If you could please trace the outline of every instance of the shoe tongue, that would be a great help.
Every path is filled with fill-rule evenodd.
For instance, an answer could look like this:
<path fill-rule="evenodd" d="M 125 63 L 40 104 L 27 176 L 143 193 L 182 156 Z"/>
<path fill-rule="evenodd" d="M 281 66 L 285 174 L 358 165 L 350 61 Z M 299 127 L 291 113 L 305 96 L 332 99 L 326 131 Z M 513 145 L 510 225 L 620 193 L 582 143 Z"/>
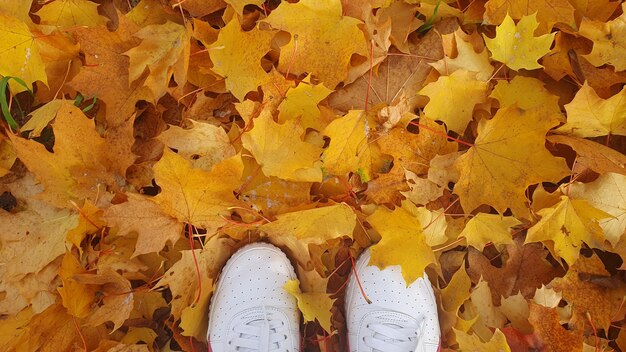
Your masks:
<path fill-rule="evenodd" d="M 262 312 L 256 312 L 253 314 L 248 316 L 249 321 L 245 324 L 247 325 L 257 327 L 261 329 L 261 336 L 257 336 L 246 334 L 241 334 L 241 337 L 247 339 L 252 339 L 265 340 L 265 342 L 259 341 L 259 346 L 269 345 L 269 338 L 271 333 L 276 333 L 275 329 L 270 329 L 270 325 L 269 316 L 267 316 Z M 240 347 L 238 351 L 249 352 L 255 352 L 259 350 Z"/>
<path fill-rule="evenodd" d="M 398 329 L 405 328 L 409 324 L 412 319 L 407 316 L 403 319 L 398 317 L 397 313 L 393 314 L 382 314 L 377 317 L 378 323 L 394 329 Z M 403 340 L 391 338 L 379 333 L 375 332 L 374 331 L 373 338 L 376 339 L 391 343 L 399 342 L 403 342 Z M 381 350 L 373 349 L 373 352 L 386 352 Z"/>

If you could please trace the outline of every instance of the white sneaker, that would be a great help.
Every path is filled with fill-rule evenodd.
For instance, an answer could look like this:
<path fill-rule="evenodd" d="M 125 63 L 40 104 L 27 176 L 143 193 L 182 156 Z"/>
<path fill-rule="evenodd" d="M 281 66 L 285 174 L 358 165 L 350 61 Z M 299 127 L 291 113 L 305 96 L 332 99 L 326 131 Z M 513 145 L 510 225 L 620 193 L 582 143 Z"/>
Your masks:
<path fill-rule="evenodd" d="M 244 246 L 231 257 L 223 269 L 214 292 L 210 309 L 208 333 L 209 343 L 213 352 L 247 351 L 266 351 L 297 352 L 300 344 L 299 317 L 296 299 L 286 292 L 283 288 L 287 281 L 297 278 L 293 267 L 283 252 L 275 246 L 264 243 L 255 243 Z"/>
<path fill-rule="evenodd" d="M 350 277 L 345 297 L 348 340 L 351 352 L 415 352 L 438 352 L 440 339 L 440 330 L 436 302 L 431 285 L 426 275 L 413 283 L 407 288 L 399 266 L 388 267 L 381 271 L 375 266 L 368 266 L 370 258 L 370 253 L 369 249 L 363 252 L 356 263 L 356 270 L 363 289 L 372 304 L 369 304 L 363 296 L 356 280 L 354 273 Z"/>

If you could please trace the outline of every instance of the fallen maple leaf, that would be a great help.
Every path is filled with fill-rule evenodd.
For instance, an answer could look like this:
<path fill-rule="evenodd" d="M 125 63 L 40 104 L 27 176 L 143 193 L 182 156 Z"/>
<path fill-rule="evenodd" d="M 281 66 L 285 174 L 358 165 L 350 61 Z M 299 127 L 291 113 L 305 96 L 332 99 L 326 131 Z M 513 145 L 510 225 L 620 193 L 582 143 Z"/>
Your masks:
<path fill-rule="evenodd" d="M 114 322 L 113 331 L 118 330 L 129 317 L 134 305 L 134 294 L 131 288 L 131 283 L 125 278 L 115 271 L 109 269 L 97 274 L 75 274 L 73 277 L 77 282 L 83 284 L 100 285 L 99 291 L 103 293 L 102 305 L 98 306 L 87 318 L 86 323 L 91 326 L 98 326 L 108 321 Z"/>
<path fill-rule="evenodd" d="M 600 174 L 611 173 L 615 173 L 626 174 L 626 156 L 620 152 L 593 141 L 587 139 L 564 135 L 551 135 L 546 138 L 553 143 L 565 144 L 573 148 L 579 156 L 576 158 L 577 164 L 590 169 Z"/>
<path fill-rule="evenodd" d="M 478 135 L 473 147 L 458 159 L 455 164 L 461 175 L 454 189 L 455 193 L 459 195 L 461 204 L 466 211 L 472 211 L 481 204 L 489 204 L 502 214 L 509 207 L 515 215 L 524 216 L 527 212 L 525 191 L 527 187 L 538 182 L 557 181 L 569 173 L 564 159 L 554 157 L 545 148 L 545 132 L 558 123 L 553 116 L 547 114 L 541 109 L 522 110 L 515 106 L 501 108 L 491 120 L 484 122 L 479 126 Z"/>
<path fill-rule="evenodd" d="M 503 23 L 508 15 L 513 19 L 520 20 L 526 16 L 535 15 L 541 24 L 541 31 L 547 34 L 556 23 L 566 24 L 573 28 L 577 28 L 574 16 L 575 10 L 570 1 L 562 0 L 542 0 L 530 2 L 519 0 L 488 0 L 485 5 L 484 19 L 486 22 L 494 25 Z"/>
<path fill-rule="evenodd" d="M 561 110 L 558 103 L 559 97 L 549 92 L 544 86 L 543 82 L 535 78 L 520 76 L 515 76 L 511 81 L 499 80 L 496 84 L 490 96 L 498 101 L 501 108 L 507 107 L 515 104 L 519 108 L 526 110 L 534 108 L 542 108 L 555 114 L 560 114 Z"/>
<path fill-rule="evenodd" d="M 444 35 L 444 42 L 448 36 L 456 43 L 457 57 L 451 58 L 448 54 L 441 60 L 430 64 L 434 67 L 443 75 L 450 74 L 458 70 L 462 70 L 475 73 L 478 80 L 487 81 L 491 78 L 494 69 L 489 60 L 488 51 L 483 49 L 480 53 L 476 52 L 472 44 L 462 38 L 465 34 L 460 28 L 452 34 Z"/>
<path fill-rule="evenodd" d="M 332 317 L 331 310 L 334 300 L 330 298 L 329 294 L 321 292 L 301 292 L 298 280 L 290 280 L 285 285 L 285 290 L 297 299 L 298 307 L 302 314 L 305 321 L 313 321 L 317 320 L 324 329 L 328 332 L 332 332 L 331 317 Z"/>
<path fill-rule="evenodd" d="M 553 280 L 550 287 L 562 294 L 563 299 L 571 304 L 573 313 L 572 325 L 577 326 L 586 325 L 589 320 L 597 329 L 608 329 L 621 305 L 626 291 L 626 287 L 620 280 L 612 280 L 611 276 L 598 256 L 594 254 L 590 257 L 579 257 L 577 261 L 573 263 L 564 277 Z"/>
<path fill-rule="evenodd" d="M 543 209 L 538 212 L 542 217 L 540 221 L 528 230 L 526 241 L 531 242 L 545 240 L 551 240 L 554 244 L 553 254 L 558 258 L 562 258 L 570 265 L 574 263 L 578 257 L 583 242 L 589 246 L 594 248 L 601 247 L 605 238 L 602 230 L 599 224 L 599 220 L 612 217 L 611 215 L 592 206 L 586 200 L 579 200 L 571 199 L 566 196 L 562 196 L 560 202 L 556 205 L 550 208 Z"/>
<path fill-rule="evenodd" d="M 89 199 L 94 200 L 98 193 L 99 188 L 107 184 L 114 184 L 113 175 L 108 172 L 106 159 L 107 147 L 103 138 L 96 132 L 93 121 L 88 119 L 81 110 L 68 102 L 64 102 L 57 112 L 53 126 L 55 137 L 54 153 L 50 153 L 45 146 L 33 140 L 28 140 L 9 135 L 19 157 L 46 187 L 46 192 L 41 195 L 50 203 L 59 207 L 71 207 L 70 200 Z"/>
<path fill-rule="evenodd" d="M 371 178 L 371 169 L 372 157 L 368 140 L 370 132 L 370 127 L 366 115 L 363 111 L 353 110 L 346 115 L 333 120 L 326 128 L 323 133 L 330 137 L 331 141 L 329 145 L 325 150 L 322 157 L 324 168 L 327 172 L 334 175 L 343 176 L 351 172 L 357 172 L 365 182 Z"/>
<path fill-rule="evenodd" d="M 64 29 L 69 27 L 80 26 L 89 26 L 102 25 L 106 23 L 106 18 L 99 15 L 97 10 L 98 4 L 84 0 L 58 0 L 46 4 L 35 14 L 40 18 L 41 24 L 53 26 Z"/>
<path fill-rule="evenodd" d="M 567 122 L 556 130 L 560 133 L 568 134 L 580 137 L 593 137 L 613 134 L 622 135 L 626 135 L 626 103 L 624 102 L 626 97 L 626 88 L 608 99 L 601 99 L 589 85 L 585 83 L 577 93 L 573 100 L 565 106 L 567 113 Z"/>
<path fill-rule="evenodd" d="M 68 85 L 89 98 L 96 97 L 104 102 L 106 111 L 106 119 L 109 126 L 114 127 L 126 122 L 134 112 L 136 102 L 140 100 L 151 100 L 151 91 L 139 81 L 133 83 L 129 82 L 129 58 L 121 54 L 139 44 L 139 39 L 131 37 L 137 29 L 125 16 L 120 16 L 120 25 L 115 32 L 109 31 L 105 26 L 87 27 L 77 27 L 73 33 L 81 47 L 81 51 L 85 56 L 85 64 Z"/>
<path fill-rule="evenodd" d="M 593 41 L 594 45 L 591 53 L 585 56 L 590 62 L 596 66 L 607 64 L 614 66 L 616 71 L 622 71 L 626 69 L 625 50 L 624 34 L 626 30 L 626 4 L 622 4 L 623 14 L 611 21 L 605 22 L 583 19 L 581 24 L 579 33 L 588 39 Z"/>
<path fill-rule="evenodd" d="M 585 184 L 577 182 L 571 185 L 567 190 L 570 196 L 575 199 L 582 199 L 587 201 L 592 207 L 605 212 L 611 216 L 598 221 L 603 231 L 604 236 L 614 247 L 619 242 L 626 230 L 626 199 L 624 190 L 626 186 L 626 177 L 620 174 L 606 173 L 598 177 L 595 181 Z"/>
<path fill-rule="evenodd" d="M 286 180 L 308 182 L 319 182 L 322 178 L 322 173 L 320 157 L 322 149 L 315 145 L 301 140 L 305 130 L 297 120 L 289 120 L 282 125 L 274 122 L 270 114 L 263 113 L 254 120 L 254 127 L 248 132 L 242 135 L 242 145 L 251 152 L 267 176 L 275 176 Z M 271 130 L 272 138 L 267 138 Z"/>
<path fill-rule="evenodd" d="M 188 222 L 195 226 L 201 227 L 212 233 L 218 228 L 226 223 L 224 217 L 229 215 L 229 207 L 239 205 L 232 192 L 239 186 L 243 166 L 240 156 L 235 156 L 214 166 L 210 172 L 192 168 L 189 162 L 171 151 L 165 150 L 162 159 L 154 165 L 155 179 L 163 191 L 152 199 L 163 208 L 164 212 L 182 222 Z"/>
<path fill-rule="evenodd" d="M 169 21 L 161 25 L 148 25 L 132 35 L 142 39 L 141 44 L 123 53 L 130 57 L 129 74 L 129 84 L 141 77 L 145 69 L 149 69 L 149 74 L 143 84 L 151 90 L 154 97 L 158 99 L 164 95 L 172 74 L 180 86 L 186 81 L 190 49 L 190 28 L 173 22 Z"/>
<path fill-rule="evenodd" d="M 191 250 L 187 250 L 181 251 L 182 257 L 169 268 L 155 286 L 157 287 L 168 286 L 172 293 L 172 300 L 170 303 L 172 311 L 172 315 L 177 319 L 181 317 L 185 309 L 193 304 L 198 304 L 201 297 L 202 299 L 202 304 L 206 303 L 210 297 L 209 293 L 213 290 L 213 283 L 220 269 L 226 262 L 231 253 L 232 240 L 213 236 L 205 245 L 204 249 L 195 249 L 193 255 Z M 199 286 L 198 278 L 201 278 L 202 286 Z M 202 289 L 204 294 L 198 295 Z M 205 287 L 206 283 L 211 284 Z"/>
<path fill-rule="evenodd" d="M 459 350 L 464 351 L 474 351 L 497 352 L 510 352 L 511 350 L 504 335 L 500 329 L 496 329 L 491 339 L 486 342 L 482 342 L 478 336 L 474 335 L 469 335 L 461 331 L 454 329 L 456 339 L 459 345 Z"/>
<path fill-rule="evenodd" d="M 284 3 L 275 10 L 268 16 L 267 21 L 274 28 L 291 33 L 291 39 L 288 44 L 282 47 L 278 68 L 282 72 L 289 72 L 297 75 L 306 72 L 310 72 L 321 80 L 325 86 L 333 89 L 340 82 L 347 78 L 350 57 L 355 53 L 366 57 L 368 52 L 364 34 L 358 27 L 361 21 L 341 14 L 341 2 L 337 0 L 303 0 L 295 4 Z M 323 42 L 317 38 L 324 38 Z"/>
<path fill-rule="evenodd" d="M 351 237 L 356 223 L 356 216 L 351 208 L 344 204 L 338 204 L 325 207 L 310 209 L 282 214 L 277 216 L 277 220 L 267 224 L 260 226 L 260 230 L 266 233 L 272 241 L 278 244 L 287 246 L 291 251 L 294 257 L 304 266 L 310 261 L 309 244 L 315 244 L 320 245 L 332 239 L 346 236 Z"/>
<path fill-rule="evenodd" d="M 117 236 L 125 236 L 135 231 L 138 235 L 135 249 L 132 257 L 143 254 L 160 251 L 165 246 L 167 241 L 173 244 L 180 238 L 183 230 L 183 224 L 173 217 L 164 213 L 160 206 L 152 201 L 148 198 L 134 194 L 127 194 L 128 199 L 126 202 L 112 206 L 105 211 L 103 218 L 111 228 L 118 229 Z"/>
<path fill-rule="evenodd" d="M 477 79 L 475 74 L 462 70 L 457 70 L 449 76 L 442 76 L 435 82 L 429 84 L 418 92 L 431 98 L 424 108 L 424 114 L 429 118 L 445 122 L 448 129 L 458 133 L 463 134 L 468 124 L 472 118 L 472 113 L 475 105 L 485 102 L 487 98 L 487 92 L 488 84 Z"/>
<path fill-rule="evenodd" d="M 270 80 L 268 74 L 262 69 L 260 60 L 270 49 L 270 42 L 275 35 L 274 31 L 261 30 L 257 28 L 247 32 L 243 31 L 238 18 L 234 17 L 219 33 L 217 41 L 211 47 L 209 54 L 214 64 L 213 71 L 224 77 L 226 82 L 226 86 L 238 100 L 243 101 L 245 94 Z"/>
<path fill-rule="evenodd" d="M 59 275 L 63 282 L 62 287 L 57 288 L 62 299 L 62 304 L 67 309 L 67 313 L 78 318 L 84 318 L 91 313 L 92 303 L 96 298 L 96 293 L 99 287 L 95 285 L 87 285 L 76 280 L 75 275 L 85 274 L 88 272 L 83 267 L 76 257 L 69 252 L 67 252 L 64 257 L 59 271 Z"/>
<path fill-rule="evenodd" d="M 33 34 L 25 23 L 16 18 L 5 15 L 0 13 L 0 23 L 4 24 L 0 30 L 3 39 L 0 45 L 0 52 L 5 53 L 4 58 L 0 64 L 0 74 L 4 77 L 17 77 L 25 82 L 29 87 L 36 81 L 40 81 L 47 85 L 47 77 L 43 61 L 39 52 L 39 48 L 36 42 L 37 37 Z M 12 92 L 17 93 L 27 89 L 11 79 L 9 82 Z"/>
<path fill-rule="evenodd" d="M 165 145 L 178 151 L 176 152 L 190 161 L 193 167 L 203 169 L 209 171 L 216 164 L 235 155 L 235 150 L 223 128 L 209 123 L 199 121 L 189 120 L 192 128 L 186 129 L 176 126 L 170 126 L 169 129 L 160 134 L 158 137 Z"/>
<path fill-rule="evenodd" d="M 283 123 L 289 120 L 299 120 L 304 128 L 311 128 L 321 131 L 327 126 L 321 118 L 321 113 L 317 105 L 332 92 L 322 84 L 314 85 L 310 84 L 310 77 L 308 77 L 297 86 L 288 90 L 283 101 L 278 107 L 279 114 L 278 117 L 278 122 Z"/>
<path fill-rule="evenodd" d="M 430 247 L 426 242 L 426 238 L 422 231 L 422 226 L 417 218 L 402 208 L 397 208 L 392 212 L 379 206 L 374 213 L 367 217 L 367 221 L 381 236 L 381 240 L 371 247 L 371 257 L 368 265 L 374 265 L 382 270 L 389 266 L 399 265 L 407 287 L 424 275 L 424 271 L 427 266 L 435 262 L 435 257 Z"/>
<path fill-rule="evenodd" d="M 569 352 L 582 351 L 582 337 L 580 331 L 569 331 L 562 327 L 560 323 L 560 319 L 558 313 L 554 310 L 535 303 L 530 303 L 530 315 L 529 320 L 535 329 L 534 332 L 541 342 L 544 348 L 557 352 Z"/>
<path fill-rule="evenodd" d="M 537 289 L 548 283 L 554 278 L 563 274 L 561 269 L 553 267 L 547 258 L 549 252 L 538 244 L 524 244 L 522 239 L 515 239 L 513 243 L 507 246 L 502 255 L 502 265 L 498 267 L 493 265 L 490 259 L 477 250 L 470 249 L 468 255 L 469 268 L 466 270 L 475 283 L 481 279 L 489 283 L 492 293 L 492 299 L 497 305 L 503 298 L 505 299 L 520 292 L 524 297 L 529 298 L 533 296 Z"/>
<path fill-rule="evenodd" d="M 512 243 L 511 228 L 522 223 L 513 217 L 504 217 L 499 215 L 480 213 L 468 221 L 463 231 L 458 235 L 466 238 L 468 244 L 481 251 L 482 251 L 486 244 L 491 242 L 495 245 L 499 245 Z"/>
<path fill-rule="evenodd" d="M 496 37 L 492 39 L 485 36 L 485 43 L 487 47 L 492 54 L 492 59 L 501 62 L 513 70 L 528 69 L 526 70 L 538 69 L 543 67 L 536 61 L 549 52 L 555 34 L 553 33 L 535 37 L 534 32 L 538 25 L 535 14 L 528 16 L 523 16 L 516 25 L 511 17 L 507 14 L 502 23 L 496 29 Z"/>

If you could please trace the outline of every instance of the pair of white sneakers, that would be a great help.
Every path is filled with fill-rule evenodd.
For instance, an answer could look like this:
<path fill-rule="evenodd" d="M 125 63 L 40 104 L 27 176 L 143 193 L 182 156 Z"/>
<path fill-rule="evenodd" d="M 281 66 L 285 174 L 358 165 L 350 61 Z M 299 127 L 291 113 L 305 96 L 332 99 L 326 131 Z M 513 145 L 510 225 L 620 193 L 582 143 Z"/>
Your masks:
<path fill-rule="evenodd" d="M 212 352 L 251 351 L 265 351 L 298 352 L 301 346 L 299 313 L 296 300 L 283 289 L 287 281 L 296 279 L 295 271 L 285 254 L 275 246 L 263 243 L 248 244 L 236 252 L 229 260 L 222 271 L 213 296 L 209 318 L 208 338 Z M 351 352 L 433 352 L 439 350 L 440 334 L 436 303 L 431 285 L 426 276 L 419 279 L 407 287 L 398 265 L 381 270 L 374 266 L 367 266 L 371 255 L 367 249 L 359 258 L 355 268 L 362 287 L 372 303 L 368 303 L 360 291 L 355 275 L 351 275 L 346 292 L 345 304 L 349 347 L 345 348 Z"/>

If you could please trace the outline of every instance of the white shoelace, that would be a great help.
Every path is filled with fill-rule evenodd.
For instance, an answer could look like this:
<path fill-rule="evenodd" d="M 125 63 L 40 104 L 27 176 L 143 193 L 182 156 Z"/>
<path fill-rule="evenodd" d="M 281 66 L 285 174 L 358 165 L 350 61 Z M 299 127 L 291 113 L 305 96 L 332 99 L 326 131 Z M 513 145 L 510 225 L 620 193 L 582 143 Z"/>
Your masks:
<path fill-rule="evenodd" d="M 363 338 L 368 347 L 372 348 L 374 352 L 414 352 L 419 327 L 415 323 L 409 322 L 403 322 L 402 324 L 391 322 L 381 322 L 379 323 L 371 323 L 366 326 L 371 332 L 371 335 Z"/>
<path fill-rule="evenodd" d="M 288 338 L 289 333 L 285 328 L 285 323 L 278 317 L 270 312 L 266 312 L 265 309 L 260 309 L 260 314 L 255 314 L 256 316 L 251 320 L 242 323 L 234 327 L 235 332 L 240 336 L 228 342 L 235 347 L 237 351 L 248 352 L 267 352 L 271 351 L 280 352 L 288 352 L 287 347 L 283 344 Z"/>

